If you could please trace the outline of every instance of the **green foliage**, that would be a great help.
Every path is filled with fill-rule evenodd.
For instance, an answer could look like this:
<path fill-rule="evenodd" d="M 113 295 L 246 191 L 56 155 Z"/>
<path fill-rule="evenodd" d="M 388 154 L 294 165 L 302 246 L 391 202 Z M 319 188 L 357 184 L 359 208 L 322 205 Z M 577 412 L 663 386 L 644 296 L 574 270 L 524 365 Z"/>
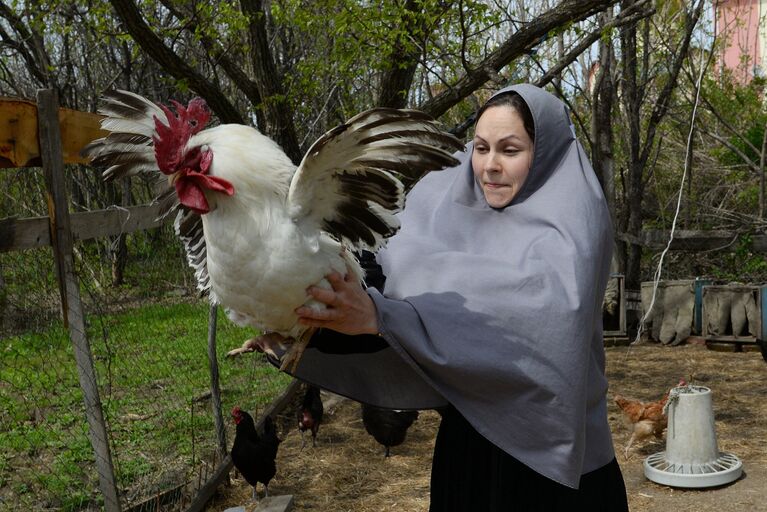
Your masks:
<path fill-rule="evenodd" d="M 719 130 L 739 152 L 722 145 L 714 148 L 711 152 L 723 165 L 734 166 L 753 163 L 758 165 L 759 161 L 767 115 L 763 98 L 767 80 L 758 77 L 743 85 L 737 82 L 730 71 L 726 71 L 719 79 L 706 79 L 703 91 L 711 105 L 721 118 Z M 730 132 L 728 126 L 733 128 L 737 133 Z M 742 154 L 748 159 L 744 162 Z"/>
<path fill-rule="evenodd" d="M 89 316 L 87 324 L 104 412 L 110 431 L 110 439 L 119 487 L 128 491 L 142 486 L 172 468 L 187 467 L 192 471 L 196 462 L 214 449 L 215 429 L 209 402 L 197 398 L 210 388 L 206 346 L 208 307 L 204 302 L 171 304 L 153 304 L 121 313 Z M 0 355 L 0 424 L 0 481 L 17 489 L 15 499 L 27 504 L 24 494 L 31 493 L 41 503 L 47 500 L 64 510 L 76 510 L 100 498 L 94 479 L 94 457 L 87 434 L 88 429 L 71 344 L 66 330 L 59 324 L 43 331 L 4 338 Z M 235 404 L 251 410 L 263 409 L 291 379 L 257 358 L 225 360 L 225 352 L 241 344 L 244 333 L 220 314 L 217 337 L 225 414 Z"/>
<path fill-rule="evenodd" d="M 753 252 L 753 239 L 751 234 L 745 234 L 738 237 L 737 243 L 733 250 L 727 252 L 722 259 L 722 264 L 713 270 L 714 277 L 721 279 L 730 281 L 749 282 L 764 282 L 767 278 L 767 260 L 763 254 Z"/>
<path fill-rule="evenodd" d="M 377 74 L 389 68 L 393 56 L 412 53 L 434 66 L 449 80 L 463 70 L 458 67 L 452 69 L 451 57 L 457 56 L 465 49 L 467 58 L 474 59 L 486 52 L 481 30 L 498 22 L 499 14 L 484 2 L 472 0 L 460 4 L 429 0 L 418 1 L 415 12 L 408 11 L 403 2 L 378 1 L 371 4 L 352 0 L 332 1 L 281 0 L 272 3 L 272 15 L 276 26 L 282 28 L 293 43 L 290 48 L 302 55 L 286 68 L 286 80 L 292 104 L 301 113 L 307 115 L 317 107 L 307 99 L 319 96 L 322 100 L 334 86 L 340 91 L 339 120 L 347 118 L 359 111 L 373 105 Z M 463 48 L 461 44 L 459 19 L 461 4 L 468 34 L 472 34 Z"/>

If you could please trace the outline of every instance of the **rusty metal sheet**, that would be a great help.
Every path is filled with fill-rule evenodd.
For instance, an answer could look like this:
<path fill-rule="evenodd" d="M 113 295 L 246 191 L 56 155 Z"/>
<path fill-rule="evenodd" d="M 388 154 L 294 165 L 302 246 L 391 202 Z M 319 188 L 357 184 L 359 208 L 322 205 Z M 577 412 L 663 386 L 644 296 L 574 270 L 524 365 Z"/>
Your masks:
<path fill-rule="evenodd" d="M 17 98 L 0 97 L 0 167 L 29 167 L 41 165 L 39 153 L 37 107 L 34 102 Z M 88 163 L 86 159 L 81 158 L 79 154 L 80 149 L 94 139 L 105 136 L 108 134 L 100 129 L 101 115 L 64 108 L 59 108 L 59 120 L 61 132 L 64 163 Z"/>

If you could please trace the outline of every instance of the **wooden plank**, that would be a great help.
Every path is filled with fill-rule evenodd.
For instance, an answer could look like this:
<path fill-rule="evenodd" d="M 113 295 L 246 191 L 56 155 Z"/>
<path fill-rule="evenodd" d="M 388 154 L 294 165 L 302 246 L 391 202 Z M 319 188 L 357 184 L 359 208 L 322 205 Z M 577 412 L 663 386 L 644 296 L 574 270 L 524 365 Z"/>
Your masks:
<path fill-rule="evenodd" d="M 280 496 L 267 497 L 260 500 L 259 503 L 254 512 L 288 512 L 293 509 L 293 495 L 278 495 Z"/>
<path fill-rule="evenodd" d="M 256 507 L 252 512 L 288 512 L 292 510 L 294 505 L 293 495 L 281 495 L 262 498 L 258 503 Z M 227 508 L 222 512 L 247 512 L 252 507 L 240 506 L 233 507 Z"/>
<path fill-rule="evenodd" d="M 214 417 L 219 450 L 219 454 L 223 459 L 227 453 L 227 447 L 226 432 L 222 412 L 222 406 L 216 346 L 217 318 L 217 306 L 212 304 L 209 309 L 208 342 L 208 358 L 210 371 L 211 389 L 211 400 L 212 412 Z"/>
<path fill-rule="evenodd" d="M 736 343 L 731 343 L 717 342 L 707 341 L 706 344 L 707 349 L 720 352 L 737 352 L 739 347 Z"/>
<path fill-rule="evenodd" d="M 0 219 L 0 252 L 5 252 L 46 246 L 50 246 L 49 217 L 41 217 L 21 219 L 11 218 Z"/>
<path fill-rule="evenodd" d="M 40 149 L 44 172 L 46 179 L 49 210 L 51 222 L 51 239 L 59 273 L 64 285 L 63 302 L 67 303 L 64 312 L 73 346 L 89 429 L 89 436 L 94 452 L 100 487 L 104 500 L 104 509 L 108 512 L 120 512 L 120 507 L 107 433 L 103 416 L 92 355 L 86 333 L 78 279 L 74 270 L 68 203 L 64 181 L 61 142 L 57 113 L 57 101 L 55 90 L 38 90 Z"/>
<path fill-rule="evenodd" d="M 756 344 L 757 340 L 755 336 L 713 336 L 707 335 L 703 338 L 707 341 L 727 343 L 745 343 Z"/>
<path fill-rule="evenodd" d="M 192 502 L 185 512 L 201 512 L 205 510 L 207 503 L 215 493 L 217 489 L 228 475 L 233 466 L 230 455 L 227 455 L 223 462 L 216 470 L 212 478 L 207 481 L 200 489 Z M 294 378 L 280 396 L 276 398 L 257 420 L 256 425 L 256 429 L 262 429 L 266 417 L 276 414 L 283 410 L 293 399 L 300 386 L 300 381 Z"/>
<path fill-rule="evenodd" d="M 671 250 L 684 250 L 691 251 L 725 249 L 732 248 L 736 243 L 740 233 L 721 230 L 711 230 L 707 231 L 695 230 L 675 230 L 671 246 Z M 661 249 L 666 247 L 670 234 L 670 230 L 646 230 L 638 237 L 625 233 L 615 233 L 616 239 L 654 249 Z M 755 233 L 752 237 L 752 250 L 756 252 L 767 252 L 767 235 Z"/>
<path fill-rule="evenodd" d="M 102 210 L 91 212 L 83 212 L 72 215 L 72 230 L 75 240 L 83 240 L 121 234 L 160 226 L 165 221 L 158 221 L 159 205 L 144 205 L 135 207 Z M 165 220 L 174 218 L 171 214 Z"/>
<path fill-rule="evenodd" d="M 603 338 L 603 342 L 605 347 L 621 346 L 627 346 L 632 342 L 627 336 L 623 335 L 611 334 L 605 331 Z"/>
<path fill-rule="evenodd" d="M 156 219 L 159 214 L 159 205 L 142 205 L 125 208 L 99 210 L 70 214 L 70 224 L 74 240 L 84 240 L 133 232 L 157 227 L 175 217 L 171 215 L 160 221 Z M 50 242 L 48 217 L 23 218 L 12 218 L 0 219 L 0 252 L 6 252 L 48 246 Z"/>
<path fill-rule="evenodd" d="M 25 167 L 40 166 L 40 150 L 38 138 L 38 106 L 33 102 L 17 98 L 0 97 L 0 167 Z M 107 135 L 100 127 L 102 115 L 61 108 L 57 110 L 62 144 L 62 156 L 65 163 L 89 163 L 80 156 L 79 151 L 90 141 Z"/>

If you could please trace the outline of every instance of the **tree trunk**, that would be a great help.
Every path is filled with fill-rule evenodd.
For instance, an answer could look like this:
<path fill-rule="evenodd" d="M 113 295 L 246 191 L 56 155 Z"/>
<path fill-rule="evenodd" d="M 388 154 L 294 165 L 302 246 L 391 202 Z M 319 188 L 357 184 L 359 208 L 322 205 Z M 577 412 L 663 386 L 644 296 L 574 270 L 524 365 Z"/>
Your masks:
<path fill-rule="evenodd" d="M 628 215 L 627 232 L 628 233 L 637 237 L 641 234 L 643 224 L 642 209 L 642 205 L 644 194 L 644 188 L 643 175 L 644 163 L 637 161 L 633 161 L 629 163 L 629 176 L 627 204 Z M 626 268 L 625 269 L 625 285 L 627 289 L 639 290 L 641 287 L 641 269 L 642 249 L 641 245 L 630 243 L 625 249 Z"/>
<path fill-rule="evenodd" d="M 298 164 L 301 160 L 303 155 L 299 145 L 293 122 L 293 111 L 287 101 L 279 75 L 272 55 L 270 51 L 266 28 L 266 14 L 262 0 L 241 0 L 242 11 L 249 17 L 249 36 L 254 78 L 258 88 L 264 109 L 265 125 L 262 130 L 267 135 L 277 142 L 294 163 Z"/>
<path fill-rule="evenodd" d="M 614 155 L 612 150 L 614 142 L 613 131 L 613 106 L 616 95 L 614 82 L 612 78 L 614 65 L 614 51 L 611 40 L 603 37 L 599 43 L 599 68 L 593 84 L 592 101 L 592 120 L 591 133 L 592 163 L 603 190 L 611 220 L 615 230 L 618 226 L 617 222 L 615 200 L 615 164 Z M 620 250 L 615 242 L 610 272 L 625 273 L 626 264 L 625 255 Z M 612 10 L 608 10 L 600 15 L 599 24 L 605 27 L 612 19 Z"/>
<path fill-rule="evenodd" d="M 638 66 L 637 61 L 637 23 L 631 23 L 622 27 L 620 31 L 620 37 L 622 61 L 622 82 L 623 92 L 622 96 L 628 125 L 628 160 L 627 167 L 628 173 L 626 187 L 626 232 L 638 238 L 642 225 L 641 209 L 643 193 L 642 175 L 644 166 L 640 159 L 640 105 L 637 81 Z M 641 285 L 641 269 L 640 265 L 642 249 L 639 245 L 621 242 L 621 246 L 626 244 L 621 251 L 626 260 L 625 277 L 625 287 L 632 289 L 639 289 Z M 627 9 L 633 4 L 634 0 L 622 0 L 620 9 Z"/>
<path fill-rule="evenodd" d="M 128 256 L 126 234 L 122 233 L 116 238 L 116 248 L 113 252 L 112 257 L 112 286 L 120 286 L 124 281 L 124 272 L 127 262 Z M 127 208 L 131 203 L 130 199 L 131 193 L 131 185 L 129 176 L 121 180 L 122 185 L 121 200 L 122 207 Z"/>
<path fill-rule="evenodd" d="M 418 59 L 420 55 L 419 47 L 407 39 L 412 39 L 421 43 L 420 48 L 424 47 L 423 43 L 427 17 L 420 15 L 420 2 L 415 0 L 408 0 L 404 6 L 403 27 L 399 40 L 395 42 L 387 59 L 387 66 L 382 74 L 377 102 L 377 106 L 395 108 L 406 108 L 408 95 L 418 63 Z"/>
<path fill-rule="evenodd" d="M 557 62 L 561 62 L 564 58 L 565 54 L 564 38 L 564 34 L 560 31 L 557 35 Z M 553 82 L 557 95 L 560 95 L 562 90 L 562 76 L 560 71 L 556 76 Z"/>
<path fill-rule="evenodd" d="M 615 85 L 612 79 L 612 73 L 614 54 L 611 40 L 601 38 L 599 45 L 599 69 L 595 78 L 592 96 L 592 112 L 591 141 L 593 150 L 592 157 L 593 166 L 603 189 L 612 221 L 616 223 L 615 208 L 615 184 L 614 177 L 613 132 L 612 113 L 615 95 Z M 608 23 L 611 17 L 610 13 L 605 13 L 600 16 L 600 26 Z"/>
<path fill-rule="evenodd" d="M 760 160 L 759 193 L 758 216 L 759 219 L 765 219 L 765 161 L 767 158 L 767 123 L 764 128 L 763 140 L 761 150 Z"/>
<path fill-rule="evenodd" d="M 242 117 L 237 110 L 229 101 L 220 89 L 195 69 L 184 61 L 156 35 L 145 21 L 141 12 L 133 0 L 109 0 L 133 39 L 149 55 L 166 71 L 178 80 L 183 80 L 187 81 L 191 89 L 203 97 L 222 122 L 227 123 L 243 123 Z"/>
<path fill-rule="evenodd" d="M 0 264 L 0 335 L 4 334 L 5 327 L 6 322 L 9 317 L 9 312 L 8 295 L 3 275 L 3 269 L 1 261 Z M 8 326 L 10 326 L 10 322 L 8 322 Z"/>
<path fill-rule="evenodd" d="M 687 55 L 693 31 L 701 15 L 705 0 L 699 0 L 698 4 L 685 8 L 684 33 L 675 54 L 671 54 L 672 60 L 663 79 L 663 84 L 653 102 L 649 116 L 643 122 L 641 108 L 652 82 L 657 80 L 659 75 L 650 75 L 651 68 L 649 47 L 651 43 L 650 38 L 649 20 L 645 21 L 642 44 L 643 52 L 643 63 L 639 65 L 637 59 L 637 23 L 625 24 L 620 31 L 620 37 L 622 61 L 622 100 L 628 127 L 627 183 L 626 196 L 627 214 L 626 233 L 638 240 L 643 224 L 642 211 L 645 183 L 645 171 L 651 154 L 656 145 L 656 138 L 658 126 L 668 112 L 671 96 L 676 86 L 679 73 Z M 641 268 L 642 246 L 632 243 L 625 248 L 626 258 L 626 288 L 639 289 L 641 285 Z M 620 9 L 627 9 L 637 2 L 635 0 L 622 0 Z"/>
<path fill-rule="evenodd" d="M 692 211 L 694 203 L 693 196 L 693 160 L 694 132 L 689 137 L 685 155 L 685 160 L 684 165 L 687 170 L 687 198 L 685 212 L 685 220 L 684 225 L 686 229 L 692 229 Z M 691 126 L 694 120 L 692 113 L 694 111 L 694 107 L 691 112 L 690 120 Z"/>

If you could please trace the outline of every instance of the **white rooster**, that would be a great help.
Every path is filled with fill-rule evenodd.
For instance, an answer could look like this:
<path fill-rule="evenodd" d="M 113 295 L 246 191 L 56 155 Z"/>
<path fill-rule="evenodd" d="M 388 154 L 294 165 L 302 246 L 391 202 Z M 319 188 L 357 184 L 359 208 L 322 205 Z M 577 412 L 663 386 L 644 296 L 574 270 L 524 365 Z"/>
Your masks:
<path fill-rule="evenodd" d="M 464 147 L 456 138 L 440 130 L 431 118 L 419 111 L 378 108 L 363 112 L 315 141 L 297 168 L 277 144 L 252 127 L 232 123 L 204 129 L 211 115 L 203 99 L 195 98 L 185 107 L 174 101 L 175 113 L 132 92 L 115 90 L 104 94 L 102 128 L 111 133 L 82 149 L 95 165 L 106 166 L 105 179 L 113 179 L 146 171 L 163 172 L 171 186 L 161 196 L 165 213 L 178 209 L 175 225 L 202 292 L 209 293 L 211 302 L 223 304 L 231 321 L 297 340 L 283 359 L 282 369 L 297 363 L 314 329 L 298 324 L 294 310 L 303 304 L 322 309 L 326 306 L 307 297 L 306 289 L 312 285 L 331 288 L 324 276 L 335 270 L 345 275 L 347 268 L 361 280 L 364 274 L 352 252 L 377 250 L 399 227 L 395 214 L 403 207 L 405 190 L 426 173 L 458 164 L 452 154 Z"/>

